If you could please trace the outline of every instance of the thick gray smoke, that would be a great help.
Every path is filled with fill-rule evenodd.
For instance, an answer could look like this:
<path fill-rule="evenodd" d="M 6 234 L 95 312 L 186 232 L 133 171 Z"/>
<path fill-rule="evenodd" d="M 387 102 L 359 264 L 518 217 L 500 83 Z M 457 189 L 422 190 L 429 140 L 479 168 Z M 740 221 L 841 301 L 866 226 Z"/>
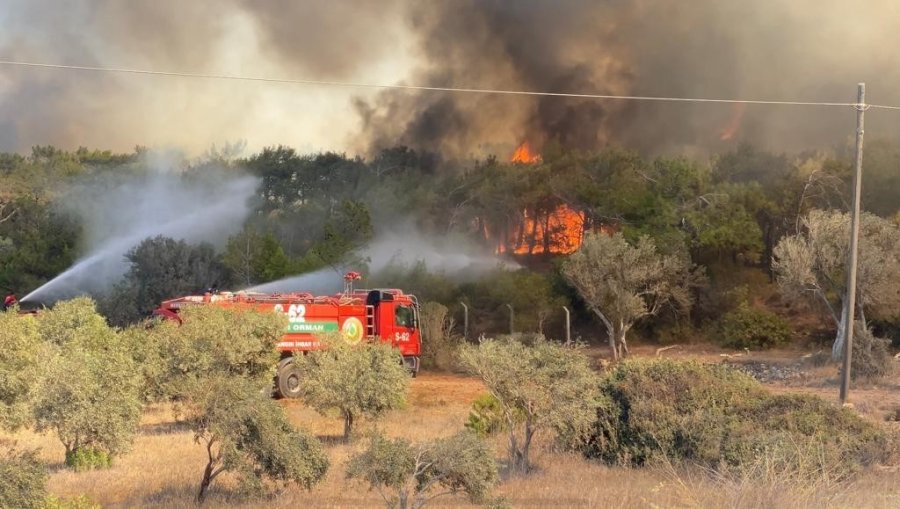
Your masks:
<path fill-rule="evenodd" d="M 109 173 L 79 186 L 65 197 L 66 208 L 80 218 L 85 227 L 87 253 L 69 269 L 22 299 L 43 301 L 56 300 L 86 293 L 95 294 L 107 290 L 120 279 L 127 269 L 125 254 L 146 238 L 161 235 L 192 243 L 207 242 L 220 245 L 232 234 L 240 230 L 251 209 L 251 201 L 259 184 L 258 179 L 229 170 L 204 167 L 202 172 L 184 172 L 174 167 L 171 158 L 149 156 L 145 163 L 150 169 L 133 172 Z"/>
<path fill-rule="evenodd" d="M 438 238 L 417 232 L 411 228 L 402 232 L 386 232 L 378 235 L 374 241 L 359 251 L 359 257 L 367 261 L 368 275 L 375 274 L 390 267 L 409 268 L 420 262 L 424 262 L 429 271 L 443 273 L 458 281 L 472 280 L 497 268 L 512 269 L 520 268 L 515 262 L 499 258 L 462 239 L 450 238 Z M 343 273 L 352 270 L 359 270 L 359 267 L 348 266 L 346 267 L 329 268 L 264 284 L 248 289 L 250 291 L 267 293 L 276 292 L 307 292 L 323 294 L 333 293 L 341 290 Z"/>
<path fill-rule="evenodd" d="M 390 1 L 192 0 L 75 0 L 63 3 L 46 0 L 7 0 L 0 12 L 0 57 L 59 63 L 296 78 L 587 93 L 853 102 L 856 82 L 867 81 L 871 102 L 900 104 L 899 3 L 894 0 L 516 0 Z M 776 149 L 810 148 L 841 142 L 853 132 L 853 110 L 778 107 L 648 103 L 559 98 L 393 91 L 378 94 L 340 87 L 316 87 L 3 67 L 0 73 L 0 150 L 27 150 L 31 145 L 50 143 L 68 148 L 83 145 L 126 150 L 136 145 L 176 145 L 199 151 L 216 141 L 245 139 L 251 149 L 283 142 L 303 150 L 350 148 L 362 152 L 401 143 L 454 156 L 503 154 L 524 139 L 538 146 L 554 140 L 568 147 L 593 148 L 615 142 L 652 152 L 720 149 L 745 140 Z M 867 121 L 870 134 L 887 134 L 897 121 L 897 114 L 875 110 Z"/>
<path fill-rule="evenodd" d="M 900 54 L 893 50 L 900 42 L 896 24 L 900 16 L 900 4 L 894 0 L 755 0 L 516 0 L 460 0 L 449 2 L 418 2 L 410 9 L 409 22 L 418 39 L 418 68 L 408 82 L 422 85 L 604 94 L 853 102 L 857 82 L 868 81 L 871 102 L 899 103 Z M 525 139 L 538 146 L 551 140 L 573 148 L 596 148 L 614 142 L 652 152 L 724 148 L 743 140 L 779 149 L 820 147 L 842 141 L 855 130 L 852 109 L 829 109 L 652 103 L 470 94 L 460 95 L 426 92 L 386 91 L 375 101 L 357 102 L 366 126 L 361 147 L 379 148 L 399 143 L 457 155 L 510 148 Z M 873 116 L 870 131 L 886 135 L 898 116 L 881 112 Z"/>
<path fill-rule="evenodd" d="M 400 40 L 394 31 L 396 15 L 393 1 L 342 0 L 330 2 L 283 0 L 73 0 L 65 2 L 46 0 L 5 0 L 0 11 L 0 59 L 64 64 L 201 73 L 328 79 L 363 80 L 362 73 L 384 80 L 395 70 L 382 62 L 395 49 L 382 42 Z M 37 144 L 50 144 L 69 149 L 86 146 L 128 151 L 135 146 L 177 146 L 198 153 L 216 142 L 246 140 L 252 149 L 281 142 L 307 151 L 336 148 L 358 123 L 348 101 L 350 90 L 169 77 L 39 69 L 2 66 L 0 70 L 0 150 L 24 151 Z"/>

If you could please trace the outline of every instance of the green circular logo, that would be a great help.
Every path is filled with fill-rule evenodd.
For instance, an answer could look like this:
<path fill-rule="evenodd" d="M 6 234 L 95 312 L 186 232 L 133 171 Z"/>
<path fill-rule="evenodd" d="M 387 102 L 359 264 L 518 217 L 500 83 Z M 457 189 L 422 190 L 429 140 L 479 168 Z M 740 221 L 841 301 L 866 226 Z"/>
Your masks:
<path fill-rule="evenodd" d="M 363 334 L 363 326 L 360 320 L 354 317 L 346 319 L 341 329 L 342 334 L 345 340 L 350 344 L 357 344 L 362 340 Z"/>

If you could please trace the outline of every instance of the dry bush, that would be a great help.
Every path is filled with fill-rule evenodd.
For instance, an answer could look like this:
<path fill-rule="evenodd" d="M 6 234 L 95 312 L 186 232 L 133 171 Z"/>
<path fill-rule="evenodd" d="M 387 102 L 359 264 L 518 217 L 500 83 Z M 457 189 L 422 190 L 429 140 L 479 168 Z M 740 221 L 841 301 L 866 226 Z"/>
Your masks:
<path fill-rule="evenodd" d="M 739 472 L 754 465 L 761 457 L 773 459 L 768 466 L 776 470 L 799 473 L 815 479 L 827 471 L 832 478 L 844 478 L 865 466 L 886 461 L 889 440 L 885 432 L 847 409 L 837 407 L 812 395 L 772 395 L 755 380 L 729 367 L 668 360 L 635 360 L 621 363 L 613 368 L 600 383 L 603 399 L 587 454 L 615 464 L 646 465 L 664 458 L 674 463 L 699 465 L 725 473 Z"/>
<path fill-rule="evenodd" d="M 863 328 L 858 323 L 854 334 L 850 375 L 853 380 L 860 380 L 875 381 L 883 378 L 891 373 L 893 360 L 888 347 L 888 341 L 875 337 L 872 330 Z"/>
<path fill-rule="evenodd" d="M 440 303 L 432 302 L 426 302 L 421 307 L 421 323 L 422 343 L 421 360 L 423 368 L 431 370 L 446 371 L 453 371 L 457 366 L 457 354 L 461 342 L 451 335 L 453 324 L 448 308 Z"/>

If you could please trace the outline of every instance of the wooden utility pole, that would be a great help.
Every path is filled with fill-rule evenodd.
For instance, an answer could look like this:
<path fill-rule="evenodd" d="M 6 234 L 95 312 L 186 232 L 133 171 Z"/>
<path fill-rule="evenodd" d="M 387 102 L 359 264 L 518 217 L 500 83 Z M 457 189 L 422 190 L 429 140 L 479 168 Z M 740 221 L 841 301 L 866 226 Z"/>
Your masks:
<path fill-rule="evenodd" d="M 845 404 L 849 393 L 853 335 L 854 329 L 856 296 L 858 245 L 860 218 L 861 180 L 863 152 L 864 114 L 866 109 L 865 98 L 865 83 L 858 83 L 857 126 L 855 171 L 853 181 L 853 202 L 851 212 L 851 234 L 848 261 L 846 290 L 847 306 L 846 321 L 845 325 L 840 393 L 840 403 Z"/>

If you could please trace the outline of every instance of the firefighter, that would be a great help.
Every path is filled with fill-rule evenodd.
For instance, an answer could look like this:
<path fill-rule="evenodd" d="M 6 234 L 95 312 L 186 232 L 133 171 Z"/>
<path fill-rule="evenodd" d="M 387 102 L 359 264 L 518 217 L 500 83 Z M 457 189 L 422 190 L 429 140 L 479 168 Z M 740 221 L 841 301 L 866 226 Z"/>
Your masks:
<path fill-rule="evenodd" d="M 12 291 L 9 291 L 4 299 L 3 305 L 3 309 L 6 310 L 14 306 L 18 303 L 17 299 L 15 295 Z"/>

